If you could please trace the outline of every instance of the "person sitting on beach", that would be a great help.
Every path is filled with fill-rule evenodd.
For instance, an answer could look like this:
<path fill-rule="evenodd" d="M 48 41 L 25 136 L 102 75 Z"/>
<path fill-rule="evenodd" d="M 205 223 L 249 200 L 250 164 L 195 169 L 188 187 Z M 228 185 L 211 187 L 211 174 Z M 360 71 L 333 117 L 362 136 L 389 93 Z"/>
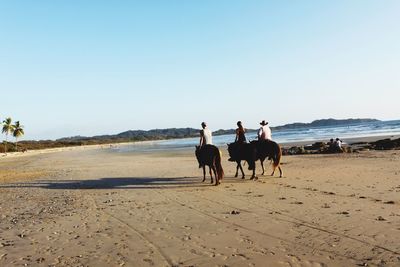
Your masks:
<path fill-rule="evenodd" d="M 336 152 L 341 153 L 343 152 L 342 143 L 342 141 L 338 138 L 337 137 L 334 143 L 334 145 Z"/>
<path fill-rule="evenodd" d="M 207 124 L 204 122 L 201 123 L 202 129 L 201 131 L 200 129 L 200 147 L 201 147 L 208 144 L 212 144 L 212 131 L 207 128 Z"/>
<path fill-rule="evenodd" d="M 331 138 L 329 142 L 327 144 L 328 148 L 328 152 L 333 153 L 335 150 L 335 143 L 333 138 Z"/>
<path fill-rule="evenodd" d="M 260 124 L 261 126 L 258 132 L 258 140 L 267 140 L 271 141 L 272 139 L 271 130 L 268 125 L 268 121 L 267 123 L 264 119 Z"/>

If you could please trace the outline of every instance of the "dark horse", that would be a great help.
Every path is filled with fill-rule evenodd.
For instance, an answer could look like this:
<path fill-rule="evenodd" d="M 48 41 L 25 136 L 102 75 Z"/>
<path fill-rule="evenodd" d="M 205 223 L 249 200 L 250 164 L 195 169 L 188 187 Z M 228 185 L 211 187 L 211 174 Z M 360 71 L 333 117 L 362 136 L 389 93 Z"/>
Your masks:
<path fill-rule="evenodd" d="M 255 174 L 255 161 L 260 160 L 263 172 L 262 173 L 263 176 L 265 172 L 264 167 L 264 162 L 266 158 L 271 159 L 273 163 L 273 171 L 271 176 L 273 176 L 277 167 L 280 172 L 280 177 L 282 177 L 282 171 L 280 167 L 280 162 L 282 154 L 280 146 L 276 142 L 268 140 L 256 140 L 249 143 L 234 143 L 228 144 L 228 151 L 231 159 L 237 163 L 235 178 L 238 176 L 238 170 L 240 169 L 242 173 L 242 180 L 245 176 L 241 164 L 241 160 L 246 160 L 249 166 L 248 170 L 253 170 L 251 179 L 257 178 Z"/>
<path fill-rule="evenodd" d="M 203 168 L 203 183 L 205 180 L 206 176 L 205 165 L 209 166 L 209 171 L 211 178 L 211 183 L 213 183 L 213 180 L 212 171 L 214 172 L 215 180 L 215 185 L 216 185 L 220 184 L 220 180 L 222 180 L 224 175 L 224 172 L 221 163 L 221 153 L 219 149 L 215 146 L 213 145 L 205 145 L 201 147 L 196 145 L 196 149 L 195 154 L 199 164 L 199 168 Z"/>
<path fill-rule="evenodd" d="M 271 160 L 272 160 L 273 167 L 273 171 L 270 176 L 274 176 L 275 171 L 277 167 L 280 173 L 280 177 L 282 177 L 282 171 L 280 165 L 280 161 L 282 156 L 282 152 L 280 146 L 275 142 L 271 140 L 255 140 L 250 142 L 252 144 L 256 147 L 257 155 L 257 159 L 260 160 L 262 168 L 262 174 L 263 176 L 265 172 L 264 167 L 264 160 L 267 158 Z"/>
<path fill-rule="evenodd" d="M 241 163 L 242 160 L 245 160 L 248 164 L 248 169 L 253 171 L 251 179 L 252 179 L 256 178 L 255 171 L 255 162 L 257 159 L 257 152 L 254 144 L 246 143 L 230 143 L 232 144 L 228 144 L 228 150 L 230 158 L 230 161 L 235 161 L 237 164 L 236 172 L 235 177 L 238 177 L 238 171 L 240 167 L 240 169 L 242 173 L 242 179 L 246 178 L 245 177 L 243 169 Z"/>

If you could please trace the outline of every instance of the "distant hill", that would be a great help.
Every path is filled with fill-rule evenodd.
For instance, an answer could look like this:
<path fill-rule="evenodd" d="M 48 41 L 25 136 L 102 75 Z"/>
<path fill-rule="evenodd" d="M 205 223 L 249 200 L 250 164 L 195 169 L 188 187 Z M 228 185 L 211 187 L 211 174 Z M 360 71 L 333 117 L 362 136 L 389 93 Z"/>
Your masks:
<path fill-rule="evenodd" d="M 309 128 L 321 127 L 332 126 L 343 126 L 359 124 L 364 123 L 378 122 L 380 120 L 366 118 L 368 119 L 344 119 L 340 120 L 329 118 L 331 119 L 326 119 L 314 120 L 313 122 L 309 123 L 293 123 L 275 127 L 271 127 L 271 129 L 276 130 L 285 130 L 292 129 Z"/>
<path fill-rule="evenodd" d="M 57 141 L 65 142 L 84 141 L 93 141 L 101 143 L 105 143 L 105 141 L 114 142 L 121 142 L 138 141 L 153 140 L 172 139 L 181 138 L 198 137 L 200 129 L 188 128 L 169 128 L 167 129 L 154 129 L 146 131 L 144 130 L 130 130 L 114 135 L 103 135 L 88 137 L 78 136 L 58 139 Z M 281 130 L 305 128 L 328 126 L 350 125 L 373 122 L 379 121 L 375 119 L 347 119 L 343 120 L 329 119 L 322 119 L 320 120 L 316 120 L 310 123 L 295 123 L 283 125 L 284 126 L 271 127 L 272 130 Z M 213 136 L 231 134 L 235 134 L 235 129 L 220 129 L 213 132 Z M 257 131 L 257 129 L 247 129 L 248 132 L 252 132 Z"/>
<path fill-rule="evenodd" d="M 331 119 L 326 119 L 314 120 L 313 122 L 309 123 L 296 123 L 286 124 L 281 126 L 271 127 L 271 130 L 283 130 L 311 128 L 321 127 L 334 126 L 343 126 L 359 124 L 364 123 L 378 122 L 380 120 L 374 119 L 345 119 L 339 120 L 329 118 Z M 214 132 L 213 131 L 213 135 L 235 134 L 235 129 L 231 129 L 223 130 L 225 129 L 221 129 Z M 249 132 L 254 132 L 258 130 L 259 129 L 246 129 L 248 133 Z"/>

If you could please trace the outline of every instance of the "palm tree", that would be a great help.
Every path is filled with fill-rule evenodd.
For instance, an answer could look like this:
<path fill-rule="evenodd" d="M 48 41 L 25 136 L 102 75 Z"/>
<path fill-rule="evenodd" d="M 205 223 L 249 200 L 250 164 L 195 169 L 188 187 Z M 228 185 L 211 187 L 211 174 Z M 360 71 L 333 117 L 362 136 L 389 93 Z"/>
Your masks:
<path fill-rule="evenodd" d="M 19 124 L 21 123 L 19 121 L 15 121 L 17 122 L 13 125 L 13 136 L 14 136 L 16 140 L 15 147 L 16 145 L 16 149 L 18 152 L 17 145 L 17 141 L 18 137 L 20 137 L 25 134 L 24 133 L 23 126 Z"/>
<path fill-rule="evenodd" d="M 8 135 L 13 132 L 14 128 L 14 125 L 12 125 L 12 119 L 9 117 L 3 121 L 2 133 L 6 135 L 6 140 L 4 144 L 5 144 L 5 152 L 7 155 L 7 147 Z"/>

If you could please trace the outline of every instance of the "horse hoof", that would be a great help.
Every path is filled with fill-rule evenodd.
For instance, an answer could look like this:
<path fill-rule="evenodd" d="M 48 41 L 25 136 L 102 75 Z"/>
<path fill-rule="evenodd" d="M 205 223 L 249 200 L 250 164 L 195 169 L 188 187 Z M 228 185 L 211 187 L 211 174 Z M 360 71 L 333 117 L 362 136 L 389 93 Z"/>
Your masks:
<path fill-rule="evenodd" d="M 243 175 L 241 179 L 245 179 L 245 175 L 244 177 Z"/>

